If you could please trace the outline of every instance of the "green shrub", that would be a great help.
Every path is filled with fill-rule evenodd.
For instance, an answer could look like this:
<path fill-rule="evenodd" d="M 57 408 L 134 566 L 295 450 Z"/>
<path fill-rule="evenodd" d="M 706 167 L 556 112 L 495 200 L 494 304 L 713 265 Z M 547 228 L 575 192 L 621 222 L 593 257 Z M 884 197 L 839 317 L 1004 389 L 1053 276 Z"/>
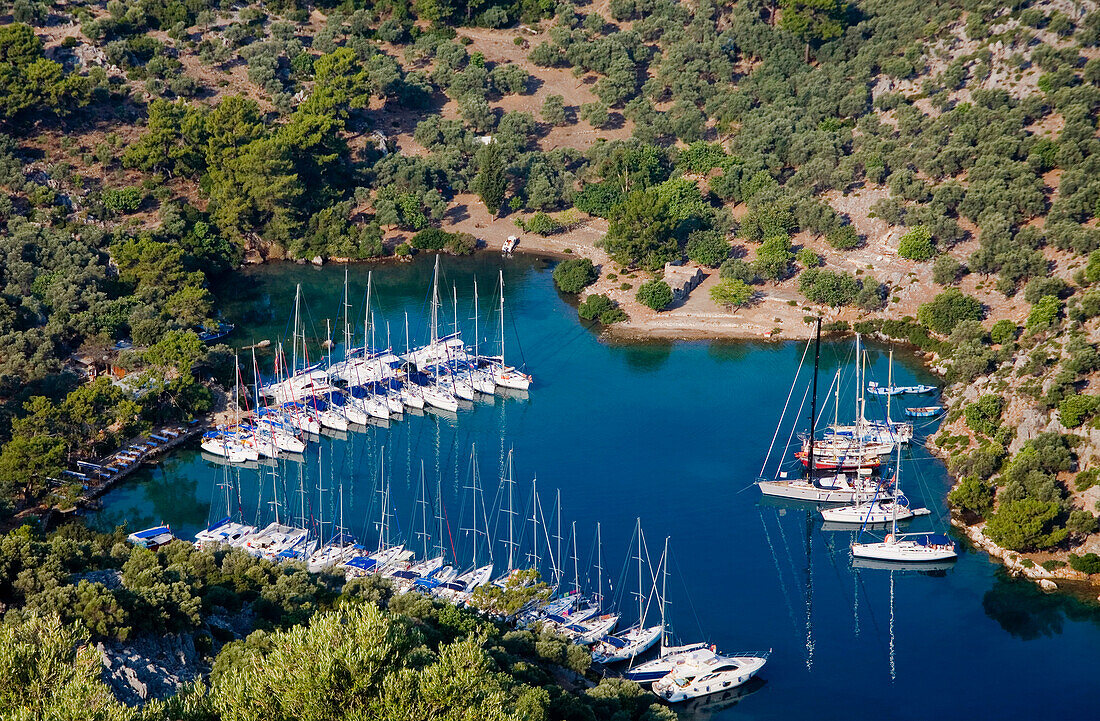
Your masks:
<path fill-rule="evenodd" d="M 1061 423 L 1068 428 L 1075 428 L 1079 426 L 1095 413 L 1100 406 L 1100 397 L 1087 395 L 1069 394 L 1062 399 L 1058 406 Z"/>
<path fill-rule="evenodd" d="M 587 296 L 582 304 L 577 308 L 581 318 L 587 320 L 597 320 L 604 325 L 610 325 L 614 323 L 627 320 L 627 315 L 614 301 L 604 294 L 592 294 Z"/>
<path fill-rule="evenodd" d="M 799 291 L 811 301 L 828 305 L 835 307 L 849 305 L 854 301 L 860 289 L 859 282 L 852 275 L 842 272 L 836 272 L 824 269 L 811 268 L 802 272 L 799 278 Z"/>
<path fill-rule="evenodd" d="M 1032 308 L 1026 322 L 1026 327 L 1029 332 L 1034 333 L 1050 329 L 1054 326 L 1062 311 L 1064 304 L 1058 297 L 1048 295 L 1041 298 Z"/>
<path fill-rule="evenodd" d="M 710 289 L 710 297 L 717 304 L 726 308 L 747 306 L 753 299 L 755 292 L 748 284 L 740 280 L 722 280 Z"/>
<path fill-rule="evenodd" d="M 791 251 L 790 237 L 784 235 L 774 235 L 764 239 L 757 251 L 754 263 L 754 269 L 758 275 L 766 279 L 776 282 L 783 280 L 791 273 L 791 265 L 796 255 Z"/>
<path fill-rule="evenodd" d="M 1009 550 L 1026 551 L 1049 548 L 1063 542 L 1068 535 L 1068 531 L 1056 523 L 1062 511 L 1058 501 L 1044 501 L 1034 498 L 1002 502 L 998 508 L 988 519 L 985 532 L 995 543 Z"/>
<path fill-rule="evenodd" d="M 1049 572 L 1051 572 L 1065 567 L 1067 563 L 1058 559 L 1050 559 L 1040 564 L 1042 568 Z"/>
<path fill-rule="evenodd" d="M 524 230 L 544 236 L 548 236 L 560 232 L 564 227 L 550 216 L 543 212 L 537 212 L 524 221 L 522 226 Z"/>
<path fill-rule="evenodd" d="M 851 225 L 842 225 L 827 233 L 826 240 L 831 247 L 840 250 L 848 250 L 857 247 L 861 241 L 856 229 Z"/>
<path fill-rule="evenodd" d="M 1091 487 L 1100 483 L 1100 468 L 1090 468 L 1082 471 L 1078 473 L 1075 479 L 1075 487 L 1077 491 L 1084 491 Z"/>
<path fill-rule="evenodd" d="M 1018 334 L 1019 328 L 1016 324 L 1007 319 L 1003 319 L 994 323 L 990 331 L 991 341 L 995 344 L 1001 345 L 1015 340 Z"/>
<path fill-rule="evenodd" d="M 442 250 L 448 239 L 449 233 L 438 228 L 430 227 L 417 232 L 410 241 L 411 246 L 419 250 Z"/>
<path fill-rule="evenodd" d="M 945 253 L 938 256 L 933 264 L 933 281 L 940 285 L 947 286 L 955 284 L 959 279 L 962 273 L 963 268 L 962 264 L 950 255 Z"/>
<path fill-rule="evenodd" d="M 553 272 L 552 277 L 559 290 L 566 293 L 579 293 L 582 289 L 596 280 L 598 274 L 591 260 L 587 258 L 579 257 L 561 261 Z"/>
<path fill-rule="evenodd" d="M 1080 556 L 1074 553 L 1069 553 L 1069 564 L 1072 569 L 1076 571 L 1088 574 L 1093 574 L 1100 573 L 1100 557 L 1095 553 L 1090 552 Z"/>
<path fill-rule="evenodd" d="M 920 306 L 918 310 L 918 320 L 933 331 L 945 335 L 949 335 L 958 323 L 964 320 L 983 320 L 985 313 L 983 306 L 977 299 L 963 293 L 956 288 L 950 288 L 936 296 L 933 300 Z"/>
<path fill-rule="evenodd" d="M 696 230 L 689 235 L 686 247 L 686 254 L 691 261 L 710 268 L 717 268 L 729 257 L 730 249 L 729 243 L 720 232 L 712 230 Z"/>
<path fill-rule="evenodd" d="M 967 476 L 960 481 L 947 497 L 948 502 L 954 507 L 978 517 L 985 517 L 993 507 L 994 497 L 994 490 L 991 484 L 980 479 L 976 476 Z"/>
<path fill-rule="evenodd" d="M 1084 537 L 1096 532 L 1098 525 L 1097 519 L 1089 510 L 1075 509 L 1070 514 L 1066 523 L 1066 527 L 1070 533 L 1074 534 L 1080 537 Z"/>
<path fill-rule="evenodd" d="M 655 279 L 642 284 L 638 289 L 635 296 L 636 300 L 646 306 L 654 310 L 659 311 L 667 307 L 673 301 L 673 295 L 671 289 L 667 283 L 663 280 Z"/>
<path fill-rule="evenodd" d="M 752 265 L 740 258 L 731 258 L 722 263 L 720 268 L 719 277 L 724 280 L 739 280 L 748 284 L 754 284 L 758 281 L 758 277 Z"/>
<path fill-rule="evenodd" d="M 1092 251 L 1089 255 L 1088 261 L 1084 270 L 1084 276 L 1087 282 L 1090 284 L 1100 281 L 1100 249 Z"/>
<path fill-rule="evenodd" d="M 1004 397 L 996 394 L 985 394 L 973 403 L 967 405 L 964 409 L 967 424 L 972 430 L 987 436 L 993 436 L 999 426 L 1005 403 Z"/>
<path fill-rule="evenodd" d="M 900 238 L 898 249 L 898 254 L 905 258 L 918 261 L 925 261 L 931 259 L 935 253 L 935 247 L 932 241 L 931 231 L 925 225 L 918 225 Z"/>
<path fill-rule="evenodd" d="M 103 207 L 113 215 L 133 213 L 140 207 L 145 197 L 143 191 L 137 187 L 129 187 L 120 189 L 107 189 L 102 196 Z"/>
<path fill-rule="evenodd" d="M 796 252 L 796 259 L 798 263 L 807 269 L 818 267 L 821 263 L 821 259 L 811 248 L 803 247 Z"/>

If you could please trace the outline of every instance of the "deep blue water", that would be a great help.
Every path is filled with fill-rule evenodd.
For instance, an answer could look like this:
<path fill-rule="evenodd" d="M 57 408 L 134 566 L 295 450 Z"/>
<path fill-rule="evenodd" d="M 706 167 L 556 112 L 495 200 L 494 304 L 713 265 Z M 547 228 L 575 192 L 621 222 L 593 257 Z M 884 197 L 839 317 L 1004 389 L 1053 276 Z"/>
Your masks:
<path fill-rule="evenodd" d="M 400 531 L 410 533 L 422 461 L 432 492 L 438 479 L 447 511 L 446 545 L 468 563 L 471 551 L 469 469 L 474 444 L 489 517 L 508 448 L 515 451 L 516 512 L 530 517 L 531 479 L 536 476 L 543 513 L 554 527 L 555 491 L 561 489 L 564 547 L 576 522 L 581 575 L 586 575 L 596 521 L 602 524 L 604 570 L 622 596 L 621 573 L 636 516 L 640 516 L 654 563 L 666 536 L 671 536 L 670 617 L 676 634 L 685 641 L 705 639 L 728 651 L 773 649 L 761 689 L 715 714 L 716 718 L 846 719 L 885 716 L 896 719 L 1095 717 L 1091 696 L 1100 636 L 1097 613 L 1070 599 L 1041 595 L 1032 585 L 1007 579 L 984 555 L 965 552 L 953 569 L 937 574 L 852 569 L 848 555 L 851 533 L 824 532 L 812 507 L 763 501 L 751 483 L 757 477 L 805 345 L 801 342 L 749 343 L 698 342 L 609 344 L 577 319 L 575 309 L 553 289 L 547 262 L 523 256 L 503 262 L 507 294 L 506 332 L 510 362 L 525 361 L 536 379 L 528 400 L 497 397 L 449 418 L 428 414 L 312 445 L 305 464 L 283 462 L 277 469 L 280 498 L 300 514 L 299 483 L 310 490 L 306 515 L 330 523 L 337 509 L 333 493 L 317 501 L 317 482 L 327 489 L 343 487 L 346 526 L 364 537 L 376 538 L 378 470 L 383 451 Z M 295 283 L 302 282 L 304 314 L 314 358 L 328 317 L 338 329 L 344 269 L 283 265 L 250 270 L 226 294 L 224 313 L 238 324 L 234 344 L 288 337 Z M 203 461 L 197 450 L 184 450 L 107 495 L 97 522 L 142 527 L 164 520 L 185 537 L 225 511 L 222 468 Z M 376 344 L 384 344 L 386 320 L 394 347 L 404 347 L 404 311 L 409 311 L 413 341 L 425 336 L 430 263 L 375 266 Z M 500 258 L 444 259 L 444 285 L 459 284 L 459 321 L 472 340 L 472 276 L 478 277 L 482 316 L 481 341 L 495 352 L 499 337 L 495 290 Z M 946 528 L 943 498 L 948 482 L 942 465 L 915 443 L 901 471 L 907 495 L 934 511 L 915 528 Z M 270 519 L 272 470 L 239 470 L 243 516 Z M 823 342 L 820 379 L 823 397 L 837 367 L 851 368 L 852 341 Z M 899 349 L 895 354 L 896 382 L 936 382 L 915 357 Z M 352 316 L 361 335 L 367 265 L 350 268 Z M 886 381 L 887 349 L 871 346 L 871 378 Z M 841 387 L 842 415 L 851 415 L 851 378 Z M 448 325 L 454 321 L 450 300 L 440 316 Z M 271 351 L 264 351 L 260 366 L 270 369 Z M 498 541 L 493 549 L 499 562 L 506 550 Z M 623 596 L 628 622 L 634 601 Z M 530 551 L 529 522 L 522 543 Z"/>

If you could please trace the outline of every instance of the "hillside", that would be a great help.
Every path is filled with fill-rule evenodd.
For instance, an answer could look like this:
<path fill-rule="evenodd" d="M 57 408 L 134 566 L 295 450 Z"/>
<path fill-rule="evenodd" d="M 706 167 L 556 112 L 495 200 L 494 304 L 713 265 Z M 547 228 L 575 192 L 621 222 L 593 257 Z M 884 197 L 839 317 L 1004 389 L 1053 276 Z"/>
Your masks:
<path fill-rule="evenodd" d="M 242 264 L 284 258 L 318 262 L 402 258 L 418 252 L 470 253 L 523 231 L 521 248 L 594 261 L 571 287 L 586 317 L 625 337 L 806 337 L 808 319 L 823 314 L 831 332 L 857 331 L 918 345 L 946 380 L 947 421 L 932 442 L 959 483 L 949 499 L 973 538 L 1028 575 L 1085 579 L 1100 569 L 1100 354 L 1100 139 L 1100 12 L 1094 2 L 1042 1 L 1003 6 L 967 1 L 805 0 L 676 3 L 669 0 L 467 2 L 229 3 L 157 0 L 46 2 L 17 0 L 0 8 L 0 156 L 0 400 L 0 516 L 26 515 L 71 500 L 79 489 L 48 484 L 68 462 L 157 422 L 203 414 L 213 405 L 213 386 L 230 378 L 227 348 L 206 349 L 192 332 L 216 317 L 215 285 Z M 108 384 L 81 384 L 69 371 L 74 351 L 138 372 L 148 393 L 136 401 Z M 684 258 L 707 276 L 686 301 L 670 303 L 658 279 L 665 263 Z M 119 355 L 113 345 L 124 338 L 136 347 Z"/>

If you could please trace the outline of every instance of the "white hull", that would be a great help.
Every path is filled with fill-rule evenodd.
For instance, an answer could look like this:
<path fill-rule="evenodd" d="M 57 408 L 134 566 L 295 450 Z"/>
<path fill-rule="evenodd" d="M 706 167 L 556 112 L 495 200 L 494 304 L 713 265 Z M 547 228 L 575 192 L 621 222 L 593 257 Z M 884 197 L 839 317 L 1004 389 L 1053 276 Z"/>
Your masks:
<path fill-rule="evenodd" d="M 653 692 L 669 703 L 676 703 L 733 689 L 749 681 L 766 663 L 766 658 L 754 656 L 744 656 L 730 657 L 722 656 L 708 649 L 704 649 L 687 654 L 678 660 L 668 675 L 653 683 Z"/>
<path fill-rule="evenodd" d="M 957 552 L 953 545 L 925 545 L 903 538 L 899 540 L 891 540 L 889 536 L 887 541 L 877 543 L 853 544 L 851 548 L 853 557 L 874 560 L 911 563 L 932 562 L 940 562 L 957 558 Z"/>
<path fill-rule="evenodd" d="M 426 403 L 432 407 L 447 411 L 457 412 L 458 408 L 458 403 L 455 397 L 448 392 L 438 388 L 427 387 L 423 389 L 423 397 Z"/>
<path fill-rule="evenodd" d="M 825 504 L 855 504 L 869 502 L 875 497 L 875 490 L 871 488 L 861 488 L 849 487 L 845 488 L 825 487 L 802 480 L 792 481 L 758 481 L 757 484 L 764 495 L 774 497 Z M 890 498 L 890 491 L 879 491 L 878 498 Z"/>
<path fill-rule="evenodd" d="M 604 665 L 629 660 L 642 654 L 654 645 L 659 639 L 663 630 L 661 625 L 647 628 L 636 627 L 614 637 L 614 641 L 606 638 L 595 645 L 593 652 L 593 661 Z"/>
<path fill-rule="evenodd" d="M 901 521 L 910 519 L 917 515 L 927 515 L 927 509 L 919 509 L 915 511 L 904 505 L 898 504 L 895 512 L 895 504 L 891 502 L 885 503 L 876 502 L 874 503 L 823 509 L 820 512 L 824 520 L 831 523 L 879 525 L 889 523 L 894 519 Z"/>

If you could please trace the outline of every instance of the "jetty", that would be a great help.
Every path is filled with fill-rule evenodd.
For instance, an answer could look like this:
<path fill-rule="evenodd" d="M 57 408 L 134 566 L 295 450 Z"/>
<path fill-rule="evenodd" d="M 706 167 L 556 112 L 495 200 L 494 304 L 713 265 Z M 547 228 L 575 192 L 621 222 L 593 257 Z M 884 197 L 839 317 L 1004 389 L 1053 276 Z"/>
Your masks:
<path fill-rule="evenodd" d="M 131 441 L 95 462 L 82 460 L 75 463 L 75 467 L 62 471 L 60 482 L 81 482 L 83 491 L 78 503 L 87 506 L 143 465 L 147 464 L 199 434 L 207 428 L 207 422 L 197 419 L 188 422 L 160 427 L 151 432 Z"/>

